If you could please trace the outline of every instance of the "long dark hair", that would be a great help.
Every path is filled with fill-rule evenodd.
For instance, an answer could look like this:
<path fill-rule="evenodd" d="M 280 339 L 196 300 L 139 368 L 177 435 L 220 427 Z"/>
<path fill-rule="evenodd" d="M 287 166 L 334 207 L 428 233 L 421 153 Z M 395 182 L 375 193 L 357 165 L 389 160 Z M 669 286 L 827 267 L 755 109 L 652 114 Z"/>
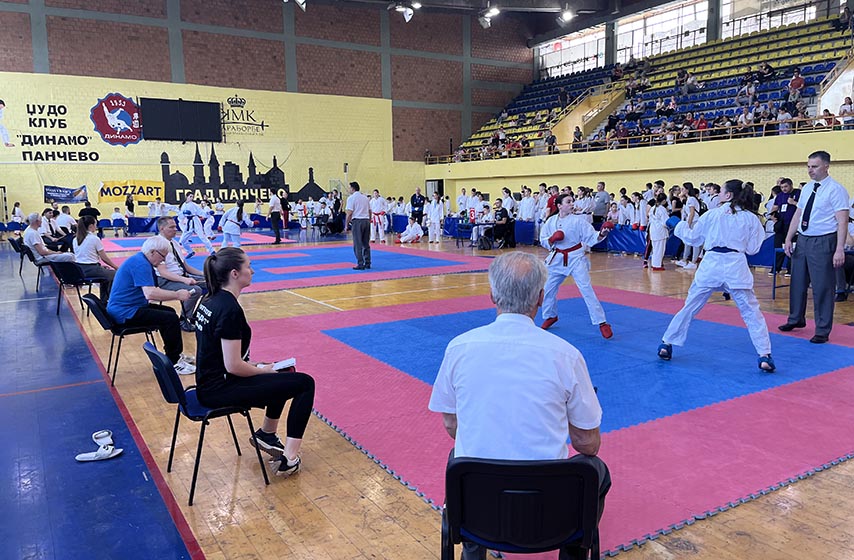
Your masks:
<path fill-rule="evenodd" d="M 562 193 L 556 196 L 554 207 L 554 211 L 549 214 L 549 218 L 554 215 L 558 214 L 559 212 L 558 208 L 563 201 L 567 198 L 571 196 L 570 194 L 566 193 Z"/>
<path fill-rule="evenodd" d="M 228 281 L 228 276 L 232 270 L 240 270 L 247 257 L 242 249 L 233 247 L 226 247 L 209 256 L 205 261 L 204 270 L 204 274 L 209 293 L 208 298 L 212 297 L 221 291 L 223 287 Z"/>
<path fill-rule="evenodd" d="M 243 221 L 243 211 L 244 201 L 241 200 L 236 203 L 238 210 L 236 215 L 238 224 Z"/>
<path fill-rule="evenodd" d="M 78 223 L 76 235 L 76 238 L 78 245 L 82 245 L 89 232 L 88 231 L 88 227 L 97 223 L 94 217 L 90 215 L 86 215 L 78 219 Z"/>
<path fill-rule="evenodd" d="M 740 209 L 755 213 L 757 208 L 752 184 L 743 182 L 737 179 L 732 179 L 725 182 L 723 189 L 733 194 L 730 205 L 732 213 L 736 213 L 737 209 Z"/>

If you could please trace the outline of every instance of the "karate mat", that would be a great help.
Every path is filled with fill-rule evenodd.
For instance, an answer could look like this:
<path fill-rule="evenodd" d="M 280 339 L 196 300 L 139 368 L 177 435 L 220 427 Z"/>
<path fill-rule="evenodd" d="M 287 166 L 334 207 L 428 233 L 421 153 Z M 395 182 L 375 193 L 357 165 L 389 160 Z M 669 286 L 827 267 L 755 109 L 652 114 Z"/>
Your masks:
<path fill-rule="evenodd" d="M 736 308 L 709 304 L 692 326 L 687 346 L 675 349 L 671 363 L 657 359 L 656 348 L 672 314 L 681 307 L 682 300 L 597 288 L 616 336 L 604 341 L 587 317 L 586 310 L 573 285 L 561 289 L 560 318 L 552 332 L 576 345 L 584 354 L 604 409 L 602 457 L 610 467 L 614 481 L 601 526 L 603 550 L 618 551 L 661 533 L 738 505 L 780 484 L 807 476 L 853 451 L 847 437 L 854 418 L 849 396 L 854 388 L 854 328 L 835 326 L 829 345 L 808 344 L 812 325 L 796 334 L 778 334 L 775 327 L 786 318 L 767 314 L 778 373 L 765 375 L 757 369 L 756 356 Z M 493 320 L 494 311 L 486 296 L 443 301 L 441 305 L 412 304 L 306 317 L 255 322 L 253 355 L 260 359 L 280 358 L 284 354 L 298 356 L 299 369 L 314 374 L 318 385 L 316 407 L 320 416 L 347 436 L 368 455 L 435 506 L 443 502 L 443 471 L 452 442 L 443 429 L 440 416 L 427 410 L 431 386 L 448 340 L 460 333 Z M 300 349 L 324 349 L 313 354 Z"/>
<path fill-rule="evenodd" d="M 151 237 L 150 233 L 133 237 L 106 237 L 102 239 L 103 246 L 106 252 L 123 252 L 140 249 L 147 238 Z M 241 245 L 251 245 L 272 244 L 272 237 L 258 233 L 244 232 L 241 236 Z M 196 250 L 200 250 L 205 251 L 204 246 L 196 236 L 191 237 L 191 246 Z M 222 241 L 222 234 L 217 234 L 216 238 L 211 241 L 214 249 L 218 249 Z M 294 243 L 297 241 L 286 239 L 282 239 L 282 243 Z"/>
<path fill-rule="evenodd" d="M 487 270 L 491 260 L 483 258 L 430 251 L 413 247 L 380 246 L 372 245 L 372 262 L 370 270 L 358 271 L 352 269 L 356 264 L 352 246 L 348 243 L 253 250 L 247 251 L 255 272 L 252 285 L 244 293 L 269 291 L 349 283 Z M 200 254 L 189 260 L 191 264 L 201 269 L 206 255 Z"/>

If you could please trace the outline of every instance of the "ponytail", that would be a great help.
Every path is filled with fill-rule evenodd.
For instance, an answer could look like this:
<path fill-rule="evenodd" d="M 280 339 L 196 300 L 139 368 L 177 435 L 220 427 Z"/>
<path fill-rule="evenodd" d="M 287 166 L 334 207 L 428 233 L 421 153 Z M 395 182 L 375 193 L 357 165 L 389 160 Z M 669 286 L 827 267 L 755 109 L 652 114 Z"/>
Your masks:
<path fill-rule="evenodd" d="M 239 201 L 235 204 L 237 204 L 237 213 L 236 215 L 238 224 L 240 224 L 243 220 L 243 209 L 244 203 L 243 201 Z"/>
<path fill-rule="evenodd" d="M 246 258 L 244 251 L 240 248 L 226 247 L 209 256 L 206 260 L 204 266 L 204 274 L 209 293 L 207 297 L 210 298 L 219 293 L 228 282 L 229 275 L 232 270 L 240 270 Z"/>
<path fill-rule="evenodd" d="M 76 239 L 79 247 L 83 243 L 88 234 L 88 227 L 97 223 L 94 217 L 88 215 L 82 217 L 78 219 L 77 226 Z"/>
<path fill-rule="evenodd" d="M 755 213 L 757 208 L 752 183 L 745 183 L 737 179 L 731 179 L 725 183 L 724 188 L 726 191 L 732 193 L 732 197 L 730 207 L 732 213 L 736 213 L 738 209 L 744 210 Z"/>

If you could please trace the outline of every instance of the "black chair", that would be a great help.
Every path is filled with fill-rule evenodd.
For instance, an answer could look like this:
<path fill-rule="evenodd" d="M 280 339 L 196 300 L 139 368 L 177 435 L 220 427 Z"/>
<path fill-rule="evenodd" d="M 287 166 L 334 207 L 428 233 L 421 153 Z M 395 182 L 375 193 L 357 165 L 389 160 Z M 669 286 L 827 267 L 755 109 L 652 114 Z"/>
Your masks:
<path fill-rule="evenodd" d="M 107 280 L 102 278 L 87 278 L 82 268 L 74 262 L 50 262 L 49 265 L 59 283 L 57 301 L 56 314 L 59 315 L 60 306 L 62 294 L 65 287 L 75 287 L 81 307 L 81 310 L 86 311 L 80 290 L 80 286 L 88 286 L 88 293 L 91 294 L 93 284 L 100 284 Z"/>
<path fill-rule="evenodd" d="M 7 239 L 13 249 L 19 256 L 20 263 L 19 266 L 19 275 L 22 275 L 22 269 L 25 256 L 22 247 L 23 244 L 20 238 L 11 237 Z"/>
<path fill-rule="evenodd" d="M 512 553 L 536 553 L 562 549 L 570 555 L 560 558 L 599 559 L 598 510 L 598 475 L 594 466 L 567 460 L 523 461 L 489 460 L 462 457 L 450 459 L 446 473 L 446 504 L 442 518 L 442 560 L 454 560 L 454 545 L 463 542 L 472 542 L 493 550 Z"/>
<path fill-rule="evenodd" d="M 23 256 L 25 256 L 33 265 L 37 267 L 37 273 L 36 292 L 39 291 L 41 277 L 43 268 L 49 266 L 49 261 L 45 260 L 41 262 L 37 262 L 36 258 L 29 247 L 21 241 L 18 242 Z M 19 267 L 19 273 L 23 272 Z"/>
<path fill-rule="evenodd" d="M 472 233 L 474 225 L 470 221 L 463 219 L 458 222 L 456 230 L 455 240 L 455 244 L 458 248 L 471 238 Z"/>
<path fill-rule="evenodd" d="M 115 379 L 123 340 L 125 336 L 136 334 L 144 333 L 148 341 L 155 345 L 153 333 L 159 329 L 158 325 L 135 326 L 124 326 L 116 323 L 108 313 L 105 305 L 98 297 L 92 294 L 86 294 L 81 297 L 104 330 L 111 332 L 112 336 L 110 350 L 107 367 L 107 372 L 109 375 L 112 364 L 111 386 L 114 386 Z M 117 336 L 119 340 L 115 356 L 115 361 L 113 361 L 113 352 Z"/>
<path fill-rule="evenodd" d="M 213 418 L 226 417 L 238 456 L 242 456 L 230 414 L 241 414 L 246 418 L 253 441 L 265 484 L 269 486 L 269 480 L 259 447 L 255 438 L 255 431 L 248 408 L 240 407 L 226 407 L 211 409 L 200 404 L 197 397 L 195 386 L 184 388 L 178 375 L 169 359 L 148 342 L 142 346 L 150 360 L 164 399 L 169 403 L 176 404 L 177 409 L 167 468 L 167 473 L 171 471 L 180 418 L 182 414 L 190 420 L 201 423 L 200 431 L 192 478 L 188 505 L 192 506 L 206 427 Z"/>

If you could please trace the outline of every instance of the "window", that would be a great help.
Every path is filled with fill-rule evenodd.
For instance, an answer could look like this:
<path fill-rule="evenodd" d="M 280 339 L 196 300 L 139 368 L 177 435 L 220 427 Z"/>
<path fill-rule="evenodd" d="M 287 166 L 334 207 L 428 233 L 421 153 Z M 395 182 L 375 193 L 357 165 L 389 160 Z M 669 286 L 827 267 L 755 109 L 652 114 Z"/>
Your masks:
<path fill-rule="evenodd" d="M 598 26 L 593 28 L 565 36 L 540 47 L 540 65 L 543 77 L 555 77 L 582 71 L 589 70 L 604 66 L 605 40 L 604 26 Z"/>

